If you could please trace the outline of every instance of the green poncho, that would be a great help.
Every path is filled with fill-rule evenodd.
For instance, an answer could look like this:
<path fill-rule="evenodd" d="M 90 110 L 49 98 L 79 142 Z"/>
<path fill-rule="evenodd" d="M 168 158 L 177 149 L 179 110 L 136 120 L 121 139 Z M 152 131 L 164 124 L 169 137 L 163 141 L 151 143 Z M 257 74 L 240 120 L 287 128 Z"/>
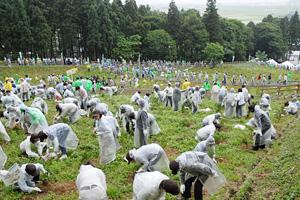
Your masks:
<path fill-rule="evenodd" d="M 91 80 L 87 80 L 86 87 L 87 88 L 85 88 L 87 92 L 88 92 L 92 91 L 93 85 L 92 81 Z"/>
<path fill-rule="evenodd" d="M 79 80 L 75 80 L 77 81 L 73 82 L 72 86 L 74 87 L 78 87 L 76 86 L 81 87 L 82 85 L 82 81 L 78 79 Z"/>
<path fill-rule="evenodd" d="M 203 86 L 206 91 L 210 91 L 211 90 L 211 86 L 209 82 L 205 82 Z"/>

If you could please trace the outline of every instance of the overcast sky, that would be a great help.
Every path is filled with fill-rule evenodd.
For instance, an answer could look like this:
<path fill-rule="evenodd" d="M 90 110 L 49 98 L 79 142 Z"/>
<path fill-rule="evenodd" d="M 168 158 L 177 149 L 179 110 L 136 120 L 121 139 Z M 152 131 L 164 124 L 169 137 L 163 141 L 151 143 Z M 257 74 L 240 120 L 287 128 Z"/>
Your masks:
<path fill-rule="evenodd" d="M 217 0 L 217 5 L 219 12 L 222 17 L 233 18 L 239 19 L 246 23 L 250 21 L 258 22 L 265 16 L 269 14 L 276 16 L 285 16 L 292 13 L 296 10 L 300 11 L 300 0 Z M 201 14 L 205 11 L 206 5 L 207 0 L 175 0 L 176 5 L 180 9 L 187 9 L 194 8 L 200 11 Z M 159 10 L 167 12 L 169 6 L 170 0 L 136 0 L 137 4 L 150 5 L 151 8 L 155 10 Z"/>
<path fill-rule="evenodd" d="M 254 6 L 263 6 L 267 5 L 271 7 L 274 6 L 285 6 L 288 4 L 297 4 L 297 2 L 300 2 L 300 0 L 217 0 L 217 4 L 222 5 L 231 6 L 235 5 Z M 196 6 L 201 6 L 205 5 L 207 1 L 205 0 L 175 0 L 176 3 L 179 8 L 190 8 Z M 161 9 L 168 6 L 170 0 L 137 0 L 135 1 L 139 4 L 148 4 L 152 7 L 156 9 Z"/>

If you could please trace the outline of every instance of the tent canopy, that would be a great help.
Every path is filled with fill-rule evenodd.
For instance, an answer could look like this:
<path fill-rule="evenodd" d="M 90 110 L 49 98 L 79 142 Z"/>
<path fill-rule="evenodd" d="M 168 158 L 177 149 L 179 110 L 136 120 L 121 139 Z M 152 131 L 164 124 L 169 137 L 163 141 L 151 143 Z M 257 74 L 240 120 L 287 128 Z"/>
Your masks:
<path fill-rule="evenodd" d="M 275 65 L 275 66 L 279 64 L 275 61 L 276 60 L 271 59 L 267 61 L 267 64 L 271 65 Z"/>

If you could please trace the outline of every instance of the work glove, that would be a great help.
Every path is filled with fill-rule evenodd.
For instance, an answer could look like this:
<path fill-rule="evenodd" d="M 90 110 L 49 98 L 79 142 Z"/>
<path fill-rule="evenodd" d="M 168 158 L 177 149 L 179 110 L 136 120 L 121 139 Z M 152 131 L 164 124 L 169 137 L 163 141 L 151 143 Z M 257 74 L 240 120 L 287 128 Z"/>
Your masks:
<path fill-rule="evenodd" d="M 180 189 L 181 194 L 183 194 L 185 191 L 185 185 L 183 184 L 181 184 Z"/>
<path fill-rule="evenodd" d="M 31 190 L 38 192 L 42 192 L 42 190 L 40 188 L 36 187 L 35 187 Z"/>
<path fill-rule="evenodd" d="M 149 129 L 144 129 L 143 132 L 145 136 L 148 136 L 149 134 Z"/>

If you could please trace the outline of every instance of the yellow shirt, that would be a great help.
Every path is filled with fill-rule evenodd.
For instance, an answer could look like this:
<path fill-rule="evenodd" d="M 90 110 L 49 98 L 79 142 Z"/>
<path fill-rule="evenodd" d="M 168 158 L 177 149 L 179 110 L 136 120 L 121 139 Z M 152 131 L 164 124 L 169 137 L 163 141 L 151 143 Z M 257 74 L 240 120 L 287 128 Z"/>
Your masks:
<path fill-rule="evenodd" d="M 191 85 L 191 83 L 187 81 L 188 82 L 184 82 L 182 85 L 182 89 L 184 90 L 188 89 Z"/>
<path fill-rule="evenodd" d="M 4 87 L 5 91 L 12 91 L 12 83 L 9 81 L 4 83 Z"/>

